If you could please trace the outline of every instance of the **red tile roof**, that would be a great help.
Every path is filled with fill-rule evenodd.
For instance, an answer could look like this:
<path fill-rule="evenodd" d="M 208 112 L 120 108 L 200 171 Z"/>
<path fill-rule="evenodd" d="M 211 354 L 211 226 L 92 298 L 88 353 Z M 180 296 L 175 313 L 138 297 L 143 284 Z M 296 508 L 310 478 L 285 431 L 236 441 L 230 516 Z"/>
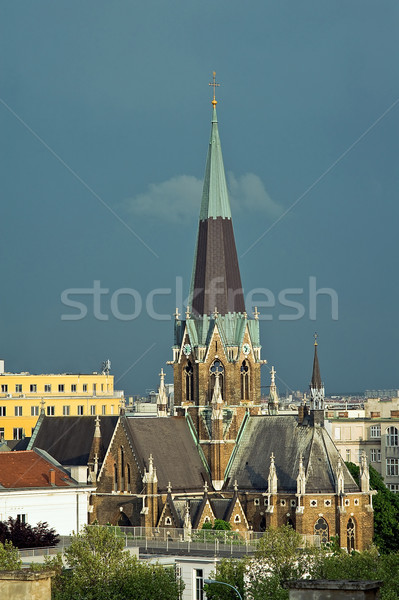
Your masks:
<path fill-rule="evenodd" d="M 75 483 L 62 469 L 57 467 L 34 451 L 13 451 L 0 453 L 0 485 L 4 488 L 42 488 L 65 487 Z M 50 472 L 53 469 L 55 486 L 50 483 Z"/>

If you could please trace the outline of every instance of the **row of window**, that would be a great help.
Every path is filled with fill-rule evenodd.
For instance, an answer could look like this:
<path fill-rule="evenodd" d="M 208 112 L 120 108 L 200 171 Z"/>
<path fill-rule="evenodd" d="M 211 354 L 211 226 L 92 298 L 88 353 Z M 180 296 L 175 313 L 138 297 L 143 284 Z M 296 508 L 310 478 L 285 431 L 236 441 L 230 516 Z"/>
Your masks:
<path fill-rule="evenodd" d="M 39 416 L 40 412 L 40 406 L 30 406 L 30 416 Z M 14 406 L 14 416 L 18 417 L 23 416 L 23 406 Z M 55 405 L 48 405 L 46 408 L 46 412 L 47 416 L 55 416 Z M 62 412 L 63 416 L 70 416 L 71 405 L 64 405 L 62 408 Z M 84 405 L 77 405 L 77 413 L 79 417 L 85 414 L 85 409 Z M 0 406 L 0 417 L 7 417 L 7 406 Z M 89 408 L 89 414 L 95 417 L 97 406 L 95 405 L 91 405 Z M 107 406 L 102 404 L 101 411 L 102 416 L 107 414 Z M 114 406 L 110 406 L 110 413 L 113 414 L 114 412 Z"/>
<path fill-rule="evenodd" d="M 61 393 L 66 392 L 66 388 L 65 384 L 58 384 L 59 385 L 54 387 Z M 23 393 L 23 384 L 15 384 L 15 393 Z M 44 393 L 52 393 L 52 384 L 44 384 Z M 1 392 L 5 393 L 9 392 L 9 387 L 12 387 L 7 384 L 1 384 Z M 29 389 L 30 393 L 37 393 L 37 384 L 30 384 Z M 70 392 L 77 392 L 77 384 L 70 384 Z M 88 384 L 82 384 L 82 392 L 88 392 Z M 92 389 L 95 394 L 97 390 L 97 384 L 93 384 Z M 104 384 L 100 384 L 101 392 L 104 392 Z M 109 392 L 109 384 L 106 384 L 106 391 Z"/>

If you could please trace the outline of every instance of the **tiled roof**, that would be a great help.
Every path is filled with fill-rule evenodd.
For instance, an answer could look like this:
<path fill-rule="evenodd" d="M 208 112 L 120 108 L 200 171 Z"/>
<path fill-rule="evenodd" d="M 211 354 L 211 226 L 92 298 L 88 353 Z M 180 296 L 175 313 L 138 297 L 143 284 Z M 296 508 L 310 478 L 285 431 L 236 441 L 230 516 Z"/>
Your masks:
<path fill-rule="evenodd" d="M 156 418 L 136 417 L 127 417 L 122 421 L 126 426 L 140 468 L 144 473 L 144 467 L 148 468 L 148 459 L 152 453 L 158 479 L 158 489 L 162 491 L 167 489 L 168 482 L 172 482 L 173 492 L 181 492 L 202 491 L 205 481 L 210 483 L 206 469 L 202 462 L 186 421 L 183 417 Z"/>
<path fill-rule="evenodd" d="M 64 470 L 58 467 L 53 463 L 42 456 L 36 451 L 14 451 L 8 452 L 0 453 L 0 486 L 7 489 L 26 488 L 43 488 L 66 487 L 77 484 L 76 482 L 68 476 Z M 50 473 L 51 469 L 54 473 L 54 486 L 50 481 Z"/>
<path fill-rule="evenodd" d="M 298 425 L 296 418 L 292 416 L 276 415 L 278 416 L 251 416 L 249 420 L 229 474 L 229 481 L 227 489 L 233 489 L 233 481 L 237 480 L 239 490 L 257 490 L 263 492 L 268 490 L 268 477 L 270 466 L 270 456 L 274 453 L 278 482 L 278 492 L 296 493 L 296 480 L 298 473 L 300 456 L 302 455 L 306 474 L 306 493 L 335 493 L 335 483 L 337 469 L 340 458 L 338 450 L 324 427 L 313 427 L 306 425 Z M 345 492 L 358 492 L 358 487 L 344 464 Z"/>
<path fill-rule="evenodd" d="M 33 447 L 42 449 L 46 451 L 58 461 L 62 465 L 80 466 L 87 465 L 89 457 L 94 434 L 96 417 L 92 416 L 84 416 L 80 417 L 44 417 L 33 443 Z M 118 420 L 118 416 L 102 416 L 100 419 L 101 437 L 103 446 L 106 451 Z"/>

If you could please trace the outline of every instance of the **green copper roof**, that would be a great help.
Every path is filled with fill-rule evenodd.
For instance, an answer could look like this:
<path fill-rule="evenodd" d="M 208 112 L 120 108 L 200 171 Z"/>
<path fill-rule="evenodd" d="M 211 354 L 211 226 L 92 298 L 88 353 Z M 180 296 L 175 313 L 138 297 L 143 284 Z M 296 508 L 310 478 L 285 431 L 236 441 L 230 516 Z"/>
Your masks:
<path fill-rule="evenodd" d="M 216 106 L 213 110 L 212 126 L 206 165 L 200 214 L 200 221 L 210 218 L 215 218 L 219 217 L 231 219 L 231 213 L 226 181 L 222 153 L 217 121 Z"/>

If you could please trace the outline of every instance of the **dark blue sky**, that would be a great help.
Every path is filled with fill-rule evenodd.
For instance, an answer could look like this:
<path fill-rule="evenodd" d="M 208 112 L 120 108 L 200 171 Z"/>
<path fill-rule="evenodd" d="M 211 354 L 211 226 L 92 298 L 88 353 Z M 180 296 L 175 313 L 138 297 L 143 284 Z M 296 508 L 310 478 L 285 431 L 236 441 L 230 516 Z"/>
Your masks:
<path fill-rule="evenodd" d="M 327 392 L 398 387 L 398 264 L 399 114 L 398 52 L 399 6 L 396 1 L 317 1 L 227 0 L 123 2 L 87 1 L 52 2 L 3 2 L 0 16 L 1 234 L 0 353 L 10 371 L 52 372 L 98 370 L 103 359 L 110 357 L 118 388 L 136 394 L 156 386 L 160 369 L 171 356 L 173 320 L 151 318 L 145 305 L 152 290 L 163 288 L 153 305 L 158 313 L 169 316 L 176 309 L 176 284 L 188 292 L 211 118 L 209 82 L 214 69 L 222 85 L 217 92 L 220 135 L 231 194 L 236 239 L 245 291 L 264 288 L 276 297 L 276 307 L 261 309 L 270 319 L 261 322 L 263 355 L 277 370 L 280 391 L 306 388 L 311 376 L 313 331 L 318 330 L 321 369 Z M 64 290 L 93 288 L 94 280 L 107 290 L 95 318 L 92 295 L 68 295 L 87 305 L 87 316 L 80 320 L 62 320 L 62 314 L 76 315 L 78 311 L 61 303 Z M 332 319 L 330 298 L 318 296 L 316 320 L 309 318 L 309 278 L 316 278 L 317 288 L 332 288 L 338 296 L 338 319 Z M 303 304 L 305 315 L 299 320 L 281 320 L 281 316 L 297 312 L 278 303 L 278 294 L 290 288 L 305 290 L 288 297 Z M 122 313 L 139 313 L 134 320 L 119 320 L 115 307 Z M 263 384 L 269 383 L 265 366 Z"/>

